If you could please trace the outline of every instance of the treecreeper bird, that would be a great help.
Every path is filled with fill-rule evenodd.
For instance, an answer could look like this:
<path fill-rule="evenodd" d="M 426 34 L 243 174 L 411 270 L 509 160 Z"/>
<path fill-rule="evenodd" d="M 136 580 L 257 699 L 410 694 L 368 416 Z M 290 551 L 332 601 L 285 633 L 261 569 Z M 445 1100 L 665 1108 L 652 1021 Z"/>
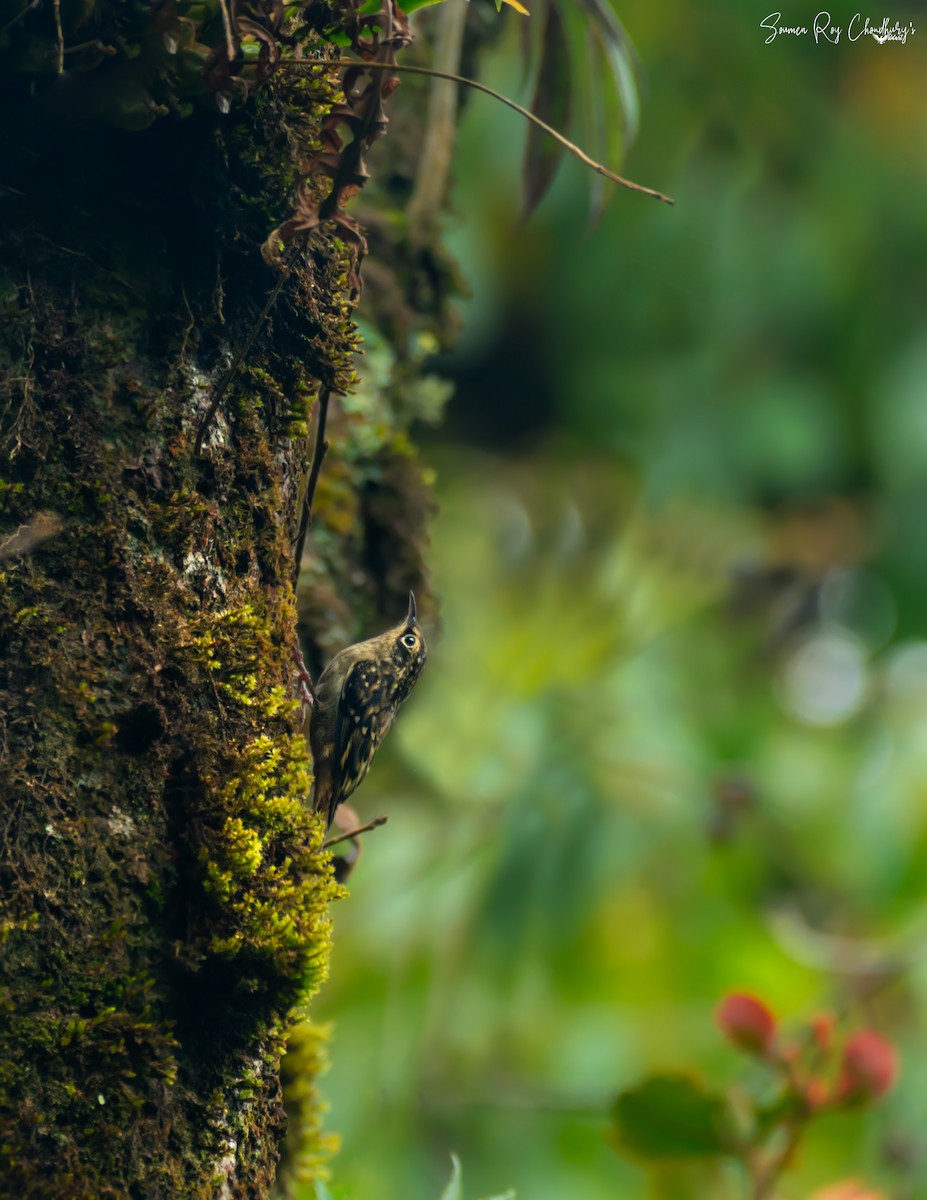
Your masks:
<path fill-rule="evenodd" d="M 394 721 L 399 708 L 419 678 L 426 661 L 427 646 L 417 622 L 415 596 L 410 592 L 408 614 L 403 622 L 384 633 L 341 650 L 326 667 L 315 687 L 315 699 L 310 720 L 310 741 L 314 762 L 315 779 L 314 810 L 325 812 L 329 826 L 339 805 L 353 793 L 366 776 L 377 749 Z"/>

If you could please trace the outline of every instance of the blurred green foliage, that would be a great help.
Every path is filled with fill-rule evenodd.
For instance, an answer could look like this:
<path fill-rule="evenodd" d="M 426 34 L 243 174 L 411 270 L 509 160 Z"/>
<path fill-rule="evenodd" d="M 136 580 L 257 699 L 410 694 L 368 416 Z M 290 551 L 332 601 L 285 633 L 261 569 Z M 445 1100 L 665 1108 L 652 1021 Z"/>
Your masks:
<path fill-rule="evenodd" d="M 923 552 L 927 475 L 926 27 L 902 45 L 762 38 L 763 7 L 734 0 L 666 1 L 619 12 L 647 71 L 639 139 L 623 172 L 676 196 L 676 209 L 618 193 L 597 228 L 587 229 L 588 193 L 581 167 L 569 161 L 530 224 L 520 227 L 519 157 L 525 134 L 514 116 L 481 97 L 468 101 L 457 153 L 459 223 L 451 237 L 472 286 L 459 353 L 442 366 L 459 384 L 448 425 L 432 446 L 441 504 L 432 555 L 444 612 L 427 671 L 357 801 L 365 819 L 388 811 L 389 825 L 369 835 L 346 902 L 338 905 L 332 975 L 315 1013 L 335 1023 L 330 1124 L 342 1137 L 332 1196 L 432 1198 L 445 1186 L 449 1151 L 462 1158 L 469 1195 L 514 1188 L 523 1200 L 747 1197 L 736 1166 L 707 1178 L 687 1163 L 654 1176 L 606 1143 L 613 1098 L 656 1072 L 690 1072 L 715 1090 L 757 1081 L 712 1022 L 717 1001 L 735 988 L 760 994 L 788 1023 L 832 1007 L 852 1028 L 872 1024 L 899 1046 L 902 1080 L 880 1107 L 820 1118 L 776 1195 L 803 1200 L 834 1181 L 859 1177 L 893 1198 L 927 1197 L 926 885 L 927 873 L 927 557 Z M 520 86 L 517 16 L 505 14 L 511 29 L 484 78 L 510 95 Z M 899 3 L 890 15 L 905 21 L 916 7 Z"/>

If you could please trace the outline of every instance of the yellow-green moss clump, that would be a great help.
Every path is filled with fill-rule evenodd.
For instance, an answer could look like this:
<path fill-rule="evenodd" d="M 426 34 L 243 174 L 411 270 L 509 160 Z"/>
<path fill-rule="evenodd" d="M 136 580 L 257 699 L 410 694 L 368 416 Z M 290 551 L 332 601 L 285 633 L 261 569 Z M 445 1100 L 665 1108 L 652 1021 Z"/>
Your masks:
<path fill-rule="evenodd" d="M 277 1176 L 277 1194 L 288 1200 L 294 1200 L 304 1192 L 299 1185 L 306 1185 L 317 1179 L 328 1179 L 328 1162 L 337 1151 L 339 1144 L 338 1136 L 324 1132 L 323 1117 L 327 1107 L 320 1099 L 317 1081 L 328 1069 L 327 1047 L 331 1036 L 331 1026 L 316 1024 L 303 1015 L 292 1027 L 280 1071 L 289 1124 Z"/>
<path fill-rule="evenodd" d="M 237 711 L 255 731 L 233 751 L 228 745 L 216 746 L 219 762 L 202 772 L 201 831 L 197 855 L 205 892 L 204 923 L 210 934 L 203 953 L 231 962 L 255 992 L 269 972 L 295 1004 L 318 985 L 328 952 L 327 902 L 340 893 L 330 879 L 328 858 L 321 851 L 325 823 L 309 810 L 310 765 L 304 736 L 294 727 L 300 707 L 290 688 L 262 683 L 261 667 L 280 655 L 273 620 L 281 612 L 259 612 L 251 602 L 212 616 L 204 632 L 197 621 L 181 650 L 209 674 L 226 712 Z"/>

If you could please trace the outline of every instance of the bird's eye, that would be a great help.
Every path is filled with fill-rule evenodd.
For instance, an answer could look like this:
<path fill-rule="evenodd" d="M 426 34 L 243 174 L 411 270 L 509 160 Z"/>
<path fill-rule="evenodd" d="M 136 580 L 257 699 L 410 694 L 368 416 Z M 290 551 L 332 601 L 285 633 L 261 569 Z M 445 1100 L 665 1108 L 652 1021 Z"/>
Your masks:
<path fill-rule="evenodd" d="M 402 637 L 402 643 L 409 648 L 414 648 L 417 643 L 417 638 L 412 634 L 408 634 Z"/>

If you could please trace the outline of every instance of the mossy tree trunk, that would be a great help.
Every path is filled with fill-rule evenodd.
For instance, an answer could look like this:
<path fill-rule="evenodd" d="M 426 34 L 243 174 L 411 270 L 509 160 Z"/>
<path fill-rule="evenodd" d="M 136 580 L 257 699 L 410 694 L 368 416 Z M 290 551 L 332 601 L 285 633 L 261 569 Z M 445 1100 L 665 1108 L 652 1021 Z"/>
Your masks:
<path fill-rule="evenodd" d="M 99 119 L 108 78 L 137 100 L 151 92 L 123 87 L 133 57 L 86 73 L 49 71 L 45 82 L 2 65 L 2 145 L 0 505 L 0 1195 L 49 1199 L 267 1196 L 284 1125 L 277 1071 L 289 1019 L 317 986 L 325 969 L 332 882 L 319 824 L 305 806 L 311 776 L 294 693 L 295 620 L 293 550 L 309 447 L 308 420 L 319 383 L 347 389 L 354 346 L 344 249 L 320 232 L 297 250 L 268 316 L 260 316 L 280 275 L 260 258 L 260 243 L 287 212 L 297 163 L 307 152 L 332 89 L 327 82 L 273 82 L 227 115 L 213 102 L 129 132 Z M 57 57 L 51 5 L 17 25 Z M 195 453 L 203 418 L 217 394 L 222 403 Z"/>

